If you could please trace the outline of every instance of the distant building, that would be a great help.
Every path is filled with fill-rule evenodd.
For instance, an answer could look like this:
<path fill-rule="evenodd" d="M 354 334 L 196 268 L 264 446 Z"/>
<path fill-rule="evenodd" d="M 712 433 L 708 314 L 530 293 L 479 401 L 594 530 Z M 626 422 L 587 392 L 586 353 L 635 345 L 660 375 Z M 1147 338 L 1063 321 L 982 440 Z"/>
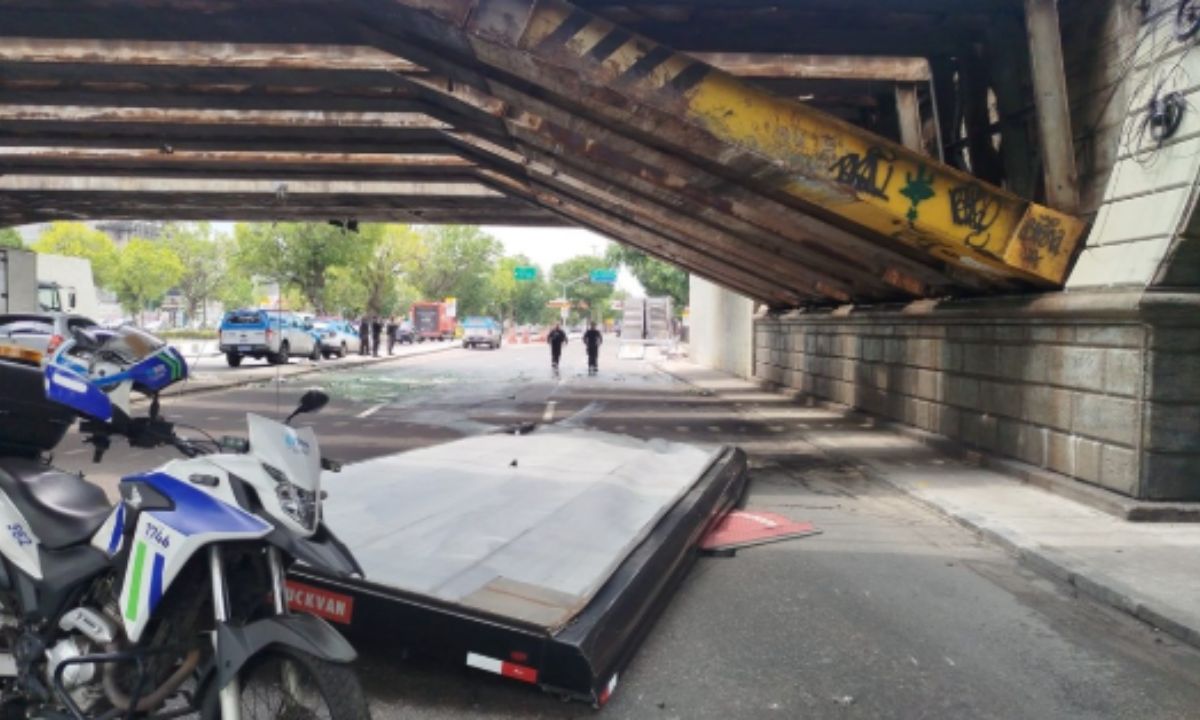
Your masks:
<path fill-rule="evenodd" d="M 134 237 L 156 240 L 163 236 L 166 223 L 155 221 L 102 220 L 98 221 L 85 221 L 84 224 L 107 234 L 119 248 L 123 246 Z M 49 223 L 36 223 L 15 228 L 26 245 L 33 244 L 50 225 Z"/>

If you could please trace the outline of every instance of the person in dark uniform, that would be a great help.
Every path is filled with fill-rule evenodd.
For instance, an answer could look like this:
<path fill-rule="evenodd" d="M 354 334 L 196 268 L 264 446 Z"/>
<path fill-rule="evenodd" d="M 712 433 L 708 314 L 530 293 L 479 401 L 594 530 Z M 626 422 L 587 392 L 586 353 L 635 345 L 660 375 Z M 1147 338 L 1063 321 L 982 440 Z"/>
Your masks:
<path fill-rule="evenodd" d="M 396 344 L 397 340 L 398 325 L 395 316 L 390 316 L 386 325 L 386 328 L 388 355 L 393 355 L 394 348 Z"/>
<path fill-rule="evenodd" d="M 557 372 L 563 347 L 567 342 L 567 335 L 563 330 L 560 323 L 556 323 L 555 327 L 551 331 L 546 338 L 551 350 L 552 368 Z"/>
<path fill-rule="evenodd" d="M 598 356 L 601 345 L 603 341 L 602 333 L 598 330 L 595 322 L 591 322 L 589 328 L 583 335 L 583 341 L 585 345 L 588 361 L 588 370 L 590 376 L 598 373 Z"/>
<path fill-rule="evenodd" d="M 378 358 L 381 344 L 381 337 L 383 330 L 383 324 L 382 319 L 378 316 L 374 316 L 371 323 L 372 345 L 372 355 Z"/>
<path fill-rule="evenodd" d="M 360 321 L 359 328 L 360 350 L 360 355 L 366 356 L 370 354 L 370 324 L 368 316 L 363 315 Z"/>

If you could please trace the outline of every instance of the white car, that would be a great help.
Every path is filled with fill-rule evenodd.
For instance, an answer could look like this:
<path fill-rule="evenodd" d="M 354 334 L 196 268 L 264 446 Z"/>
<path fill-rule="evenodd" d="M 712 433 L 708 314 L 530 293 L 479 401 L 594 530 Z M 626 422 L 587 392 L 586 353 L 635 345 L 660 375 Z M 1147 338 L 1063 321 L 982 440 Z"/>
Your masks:
<path fill-rule="evenodd" d="M 320 338 L 321 352 L 327 359 L 334 356 L 344 357 L 349 353 L 359 353 L 361 348 L 361 340 L 356 327 L 348 321 L 337 319 L 317 320 L 313 325 Z"/>
<path fill-rule="evenodd" d="M 58 312 L 0 314 L 0 341 L 22 346 L 37 351 L 47 358 L 66 340 L 70 338 L 74 329 L 92 327 L 97 324 L 86 317 Z"/>
<path fill-rule="evenodd" d="M 272 364 L 286 364 L 292 355 L 306 356 L 314 360 L 320 359 L 321 347 L 311 323 L 307 323 L 288 311 L 247 309 L 228 312 L 222 321 L 219 334 L 219 348 L 226 356 L 229 367 L 238 367 L 244 357 L 265 358 Z"/>

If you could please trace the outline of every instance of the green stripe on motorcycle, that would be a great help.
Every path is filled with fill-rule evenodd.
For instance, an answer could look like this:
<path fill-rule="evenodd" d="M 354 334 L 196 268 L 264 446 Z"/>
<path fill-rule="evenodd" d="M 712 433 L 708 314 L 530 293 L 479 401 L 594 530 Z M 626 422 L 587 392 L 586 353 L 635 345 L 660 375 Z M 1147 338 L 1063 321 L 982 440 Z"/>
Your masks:
<path fill-rule="evenodd" d="M 182 369 L 179 360 L 171 355 L 169 352 L 162 352 L 159 356 L 168 367 L 173 380 L 177 380 L 181 378 L 182 374 Z"/>
<path fill-rule="evenodd" d="M 146 550 L 146 546 L 144 542 L 139 541 L 136 546 L 134 557 L 134 564 L 130 581 L 130 587 L 125 615 L 128 620 L 135 621 L 137 617 Z"/>

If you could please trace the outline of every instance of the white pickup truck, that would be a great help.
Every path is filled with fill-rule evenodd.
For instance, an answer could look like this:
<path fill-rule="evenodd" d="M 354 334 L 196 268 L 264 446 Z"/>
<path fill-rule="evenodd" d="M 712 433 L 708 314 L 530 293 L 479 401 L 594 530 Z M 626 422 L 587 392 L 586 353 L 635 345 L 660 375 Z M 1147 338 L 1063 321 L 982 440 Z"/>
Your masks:
<path fill-rule="evenodd" d="M 319 338 L 310 321 L 303 320 L 288 311 L 253 309 L 229 311 L 223 319 L 219 331 L 219 348 L 226 356 L 229 367 L 239 367 L 244 357 L 265 358 L 272 364 L 286 364 L 292 355 L 304 356 L 317 361 L 321 355 Z"/>

